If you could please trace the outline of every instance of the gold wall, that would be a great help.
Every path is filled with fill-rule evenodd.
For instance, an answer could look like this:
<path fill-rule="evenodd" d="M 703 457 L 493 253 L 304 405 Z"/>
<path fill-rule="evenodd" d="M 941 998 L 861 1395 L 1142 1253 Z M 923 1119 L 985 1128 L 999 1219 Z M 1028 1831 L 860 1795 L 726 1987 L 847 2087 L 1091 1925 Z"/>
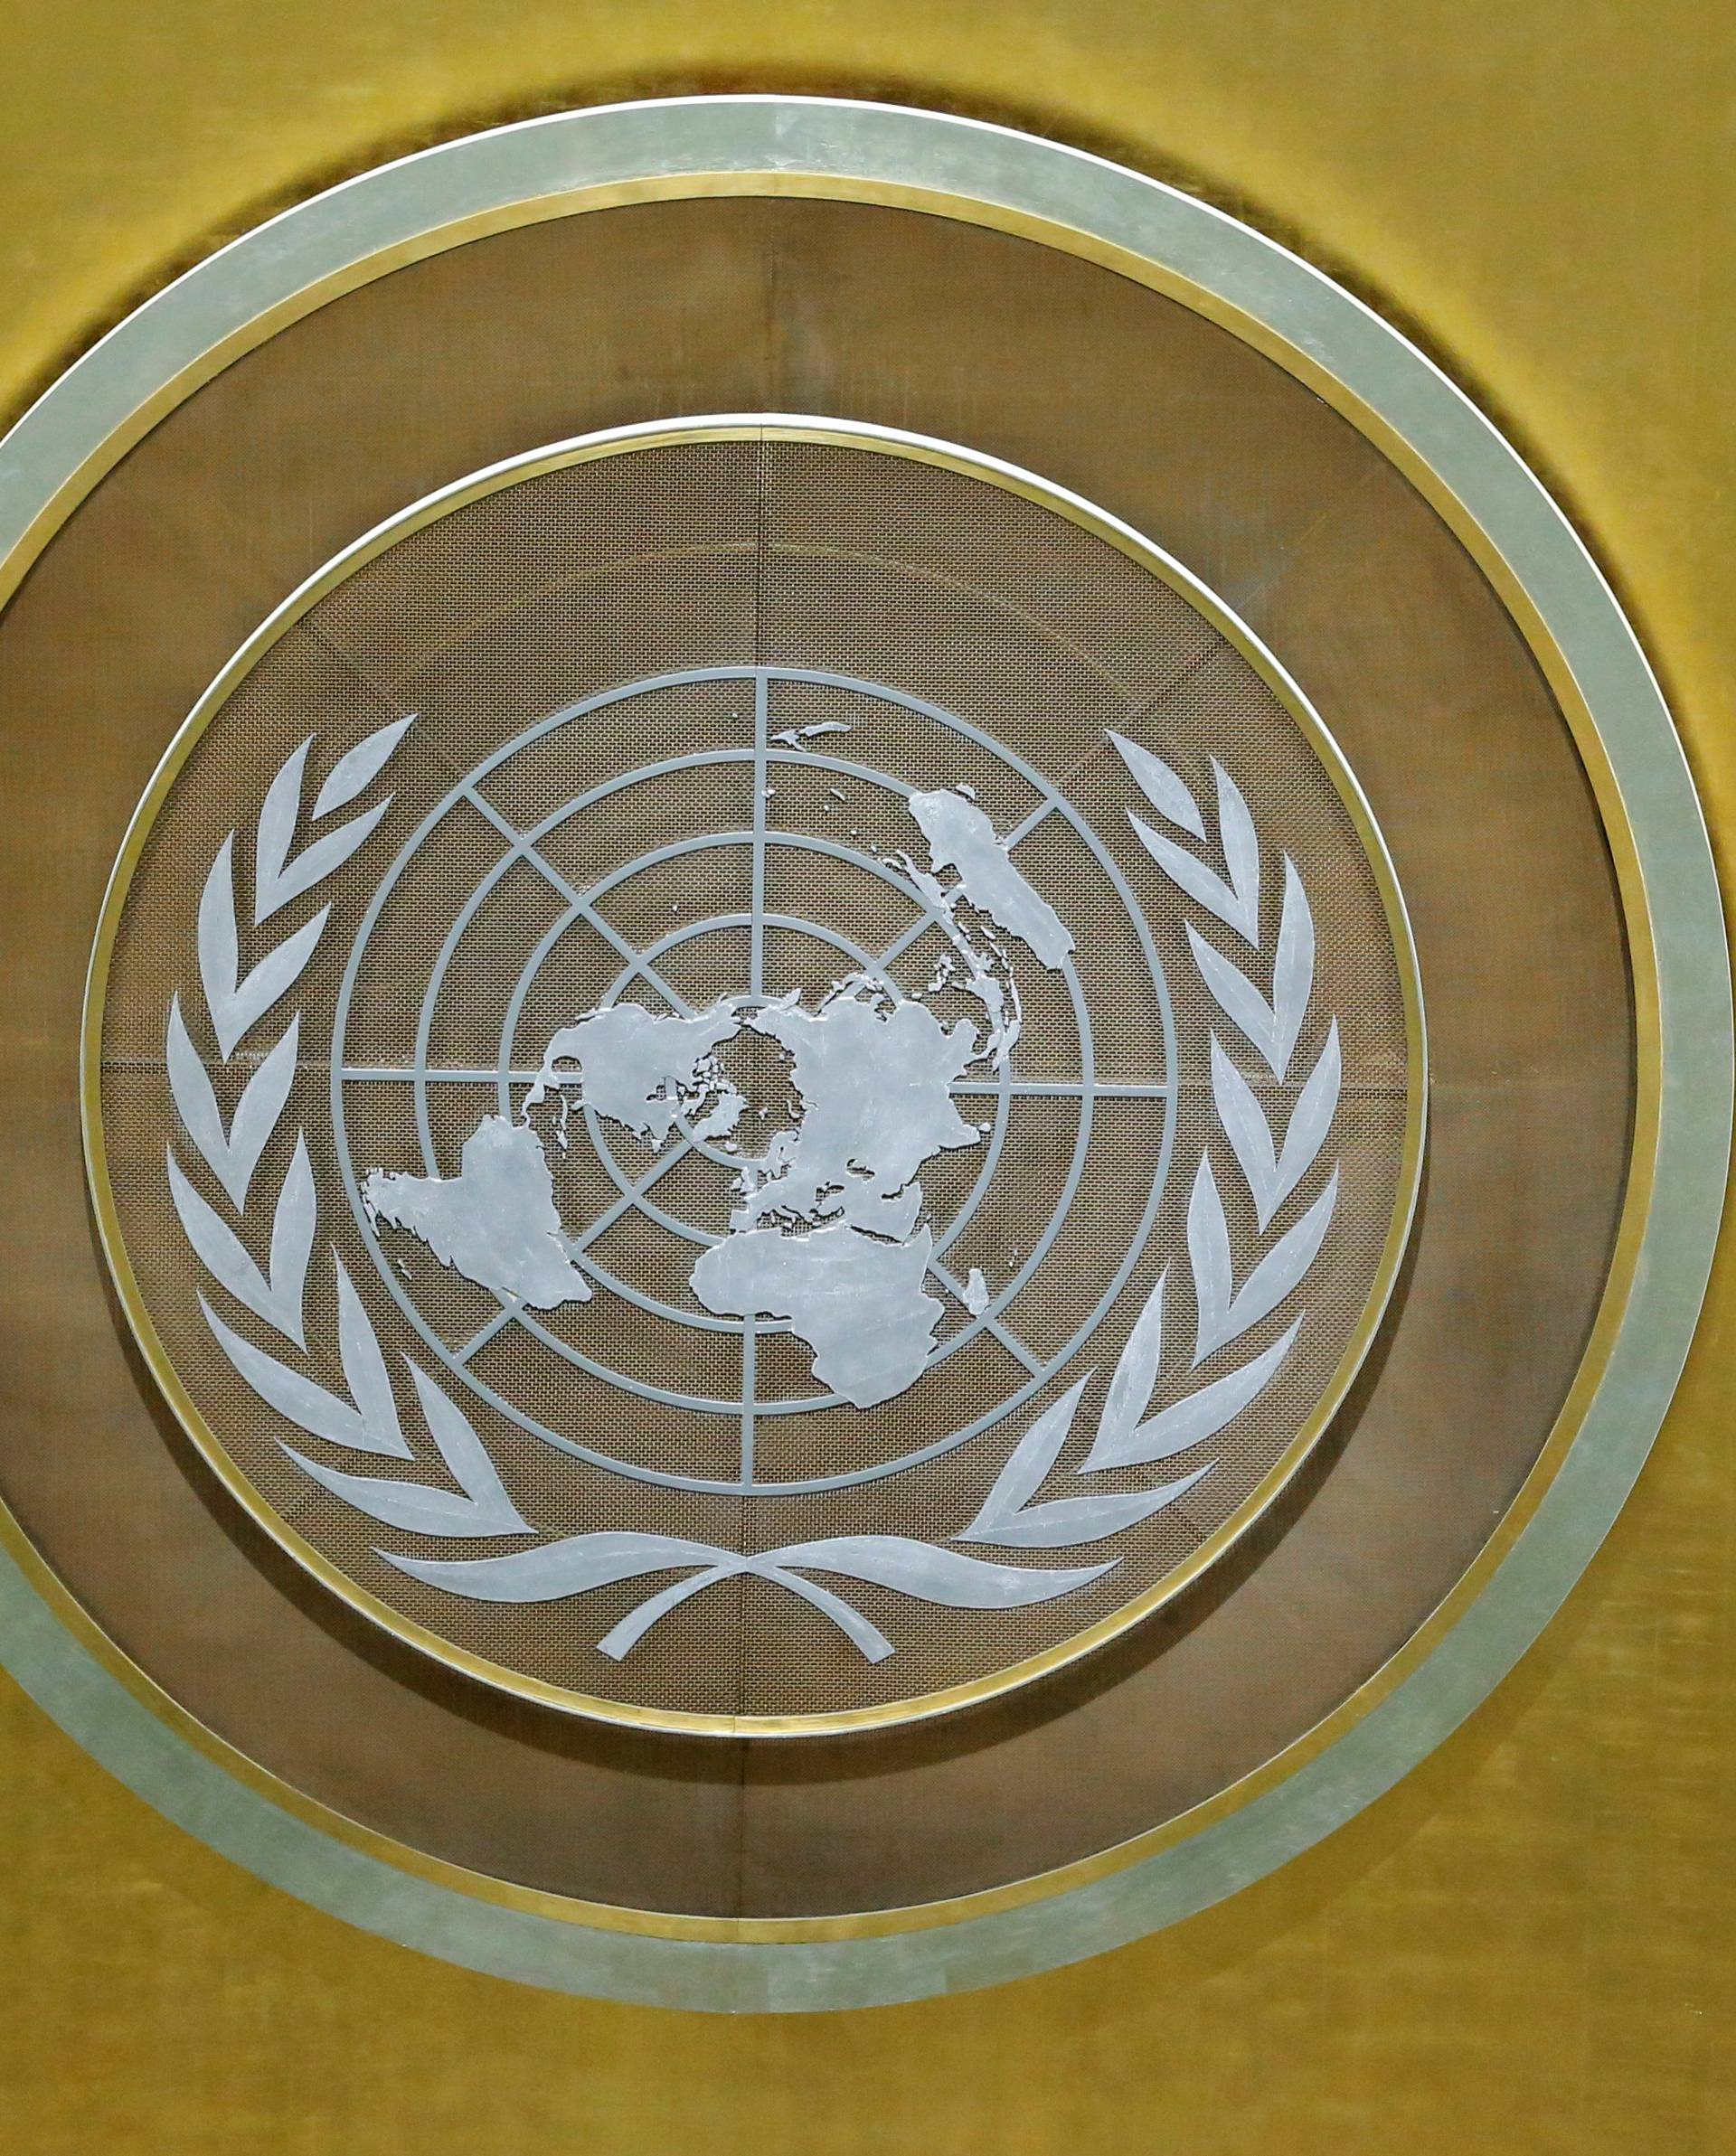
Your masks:
<path fill-rule="evenodd" d="M 0 1704 L 0 2143 L 22 2156 L 383 2156 L 571 2151 L 1120 2156 L 1332 2151 L 1335 2156 L 1703 2151 L 1735 2146 L 1736 1450 L 1731 1436 L 1736 1269 L 1725 1259 L 1678 1403 L 1618 1529 L 1543 1644 L 1479 1715 L 1398 1792 L 1272 1880 L 1140 1947 L 1009 1990 L 848 2017 L 730 2022 L 544 1997 L 415 1957 L 303 1908 L 183 1837 L 104 1776 L 8 1684 Z M 1580 523 L 1661 668 L 1726 862 L 1736 831 L 1736 13 L 1720 0 L 8 0 L 0 78 L 0 403 L 14 410 L 93 334 L 176 268 L 285 202 L 395 152 L 504 118 L 627 95 L 755 86 L 882 97 L 1003 118 L 1099 149 L 1201 193 L 1294 245 L 1407 326 L 1505 427 Z"/>

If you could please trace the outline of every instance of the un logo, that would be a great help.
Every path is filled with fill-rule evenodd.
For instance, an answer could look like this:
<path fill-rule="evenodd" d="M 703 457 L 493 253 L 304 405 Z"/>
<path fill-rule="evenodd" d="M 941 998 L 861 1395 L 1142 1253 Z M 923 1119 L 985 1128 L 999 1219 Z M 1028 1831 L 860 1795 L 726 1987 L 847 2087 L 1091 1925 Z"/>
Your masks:
<path fill-rule="evenodd" d="M 13 1415 L 0 1431 L 0 1661 L 99 1758 L 212 1846 L 344 1919 L 468 1966 L 594 1995 L 755 2013 L 918 1999 L 1053 1966 L 1185 1918 L 1317 1842 L 1427 1756 L 1523 1655 L 1609 1530 L 1657 1431 L 1693 1334 L 1726 1188 L 1732 1055 L 1723 906 L 1695 789 L 1647 660 L 1579 537 L 1512 448 L 1433 362 L 1315 268 L 1197 199 L 1063 145 L 930 112 L 764 94 L 596 106 L 440 144 L 298 203 L 175 280 L 84 353 L 16 426 L 0 475 L 0 668 L 16 718 L 7 886 Z"/>
<path fill-rule="evenodd" d="M 91 1167 L 127 1313 L 188 1429 L 245 1506 L 326 1585 L 419 1647 L 497 1686 L 602 1718 L 741 1736 L 835 1729 L 934 1713 L 1040 1675 L 1138 1621 L 1227 1551 L 1290 1478 L 1342 1398 L 1373 1336 L 1402 1255 L 1422 1157 L 1422 1003 L 1400 892 L 1367 807 L 1319 719 L 1239 621 L 1146 541 L 1056 487 L 945 444 L 833 423 L 751 418 L 630 429 L 520 458 L 419 505 L 340 558 L 259 632 L 199 707 L 141 807 L 108 898 L 92 979 Z"/>

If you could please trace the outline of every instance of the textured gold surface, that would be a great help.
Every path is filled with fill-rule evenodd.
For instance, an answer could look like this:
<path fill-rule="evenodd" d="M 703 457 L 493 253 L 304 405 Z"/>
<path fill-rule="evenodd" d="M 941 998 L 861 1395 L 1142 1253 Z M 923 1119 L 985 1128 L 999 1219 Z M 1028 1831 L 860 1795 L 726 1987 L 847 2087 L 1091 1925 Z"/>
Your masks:
<path fill-rule="evenodd" d="M 1730 2145 L 1731 1690 L 1728 1366 L 1736 1300 L 1725 1266 L 1682 1396 L 1634 1501 L 1562 1619 L 1486 1710 L 1393 1796 L 1279 1877 L 1163 1938 L 1014 1991 L 850 2019 L 725 2025 L 536 1997 L 397 1953 L 261 1888 L 153 1818 L 10 1693 L 0 1756 L 1 1939 L 7 1995 L 0 2052 L 11 2145 L 30 2151 L 787 2148 L 792 2150 L 1712 2150 Z M 1736 809 L 1727 598 L 1736 498 L 1726 404 L 1732 326 L 1727 125 L 1736 36 L 1722 8 L 1537 5 L 1501 13 L 1421 6 L 1102 5 L 972 6 L 524 7 L 512 16 L 448 5 L 196 7 L 14 10 L 6 67 L 5 389 L 20 394 L 142 278 L 332 171 L 505 112 L 645 89 L 749 83 L 895 96 L 1024 119 L 1199 185 L 1410 316 L 1539 461 L 1613 568 L 1671 688 L 1720 843 Z"/>

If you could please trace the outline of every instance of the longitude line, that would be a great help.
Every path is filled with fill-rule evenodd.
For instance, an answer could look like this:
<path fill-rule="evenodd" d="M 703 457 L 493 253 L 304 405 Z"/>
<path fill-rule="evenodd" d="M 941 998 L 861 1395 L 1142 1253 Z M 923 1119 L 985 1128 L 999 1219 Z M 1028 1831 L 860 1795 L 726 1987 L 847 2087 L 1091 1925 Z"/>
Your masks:
<path fill-rule="evenodd" d="M 519 1313 L 517 1305 L 505 1303 L 495 1316 L 486 1323 L 463 1347 L 454 1351 L 456 1360 L 467 1365 L 478 1351 L 511 1323 L 516 1320 Z"/>
<path fill-rule="evenodd" d="M 575 1255 L 598 1238 L 653 1187 L 661 1177 L 694 1149 L 690 1139 L 683 1138 L 656 1166 L 575 1236 L 568 1238 L 569 1247 Z"/>
<path fill-rule="evenodd" d="M 1042 1361 L 1033 1355 L 1020 1339 L 993 1315 L 986 1314 L 976 1320 L 980 1328 L 997 1340 L 1033 1376 L 1043 1369 Z M 965 1293 L 954 1276 L 939 1264 L 931 1261 L 927 1269 L 951 1295 L 963 1304 Z"/>
<path fill-rule="evenodd" d="M 754 841 L 750 907 L 750 993 L 763 993 L 764 887 L 769 681 L 762 670 L 755 674 Z M 749 1546 L 749 1492 L 754 1477 L 758 1328 L 754 1312 L 743 1313 L 741 1381 L 741 1418 L 737 1508 L 738 1549 Z M 768 512 L 767 442 L 760 433 L 753 447 L 754 568 L 750 656 L 757 670 L 763 667 Z M 742 1908 L 747 1865 L 749 1745 L 738 1742 L 736 1752 L 738 1806 L 734 1836 L 735 1907 Z M 743 1707 L 747 1686 L 749 1575 L 743 1570 L 734 1583 L 735 1701 L 739 1711 Z M 776 305 L 767 306 L 766 320 L 778 321 Z M 775 251 L 770 258 L 768 273 L 775 284 Z"/>
<path fill-rule="evenodd" d="M 1004 851 L 1009 852 L 1024 841 L 1043 821 L 1061 805 L 1059 798 L 1052 796 L 1043 801 L 999 842 Z"/>
<path fill-rule="evenodd" d="M 757 670 L 754 680 L 753 834 L 751 862 L 749 993 L 756 997 L 764 994 L 765 886 L 768 812 L 769 705 L 769 678 L 763 667 L 763 627 L 766 600 L 767 532 L 767 447 L 763 438 L 755 446 L 755 561 L 752 654 Z M 741 1388 L 741 1414 L 739 1480 L 745 1487 L 753 1482 L 757 1436 L 757 1360 L 758 1327 L 756 1315 L 750 1309 L 743 1313 Z"/>
<path fill-rule="evenodd" d="M 932 927 L 939 926 L 937 917 L 926 912 L 921 918 L 902 933 L 881 953 L 876 966 L 882 971 Z"/>
<path fill-rule="evenodd" d="M 755 682 L 755 745 L 753 768 L 754 802 L 750 976 L 750 993 L 757 997 L 764 993 L 765 877 L 768 815 L 769 678 L 761 672 Z"/>
<path fill-rule="evenodd" d="M 618 954 L 683 1016 L 693 1016 L 692 1006 L 661 979 L 644 959 L 546 859 L 535 845 L 475 788 L 467 784 L 461 789 L 463 796 L 506 839 L 519 857 L 542 874 L 570 906 L 614 947 Z"/>
<path fill-rule="evenodd" d="M 742 1339 L 741 1422 L 740 1480 L 746 1485 L 753 1480 L 756 1437 L 758 1322 L 751 1313 L 744 1319 Z"/>

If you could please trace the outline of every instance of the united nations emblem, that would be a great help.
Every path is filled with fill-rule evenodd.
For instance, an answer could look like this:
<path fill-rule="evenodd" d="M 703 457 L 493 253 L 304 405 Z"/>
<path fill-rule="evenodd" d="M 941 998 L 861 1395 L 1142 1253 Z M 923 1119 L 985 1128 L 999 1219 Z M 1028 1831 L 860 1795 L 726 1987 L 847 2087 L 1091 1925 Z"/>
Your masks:
<path fill-rule="evenodd" d="M 1429 361 L 1316 270 L 1209 205 L 1056 143 L 914 110 L 761 95 L 598 107 L 440 145 L 305 202 L 193 268 L 87 352 L 11 434 L 0 469 L 0 691 L 9 701 L 6 1251 L 12 1416 L 0 1418 L 0 1661 L 95 1756 L 197 1836 L 342 1919 L 481 1971 L 618 1999 L 756 2013 L 905 2001 L 1000 1981 L 1137 1938 L 1269 1873 L 1392 1786 L 1500 1681 L 1582 1572 L 1639 1472 L 1688 1348 L 1724 1196 L 1733 1060 L 1722 895 L 1691 778 L 1644 654 L 1576 535 L 1509 446 Z"/>
<path fill-rule="evenodd" d="M 1357 784 L 1300 692 L 1230 610 L 1143 537 L 1033 475 L 932 440 L 833 423 L 755 417 L 637 428 L 522 457 L 414 506 L 337 559 L 261 628 L 197 707 L 139 809 L 102 915 L 87 1011 L 87 1134 L 99 1214 L 127 1313 L 182 1421 L 236 1496 L 325 1585 L 425 1651 L 493 1684 L 588 1714 L 686 1730 L 783 1736 L 928 1715 L 1037 1676 L 1139 1620 L 1222 1556 L 1297 1471 L 1356 1373 L 1399 1268 L 1422 1161 L 1423 1031 L 1417 972 L 1394 874 Z"/>

